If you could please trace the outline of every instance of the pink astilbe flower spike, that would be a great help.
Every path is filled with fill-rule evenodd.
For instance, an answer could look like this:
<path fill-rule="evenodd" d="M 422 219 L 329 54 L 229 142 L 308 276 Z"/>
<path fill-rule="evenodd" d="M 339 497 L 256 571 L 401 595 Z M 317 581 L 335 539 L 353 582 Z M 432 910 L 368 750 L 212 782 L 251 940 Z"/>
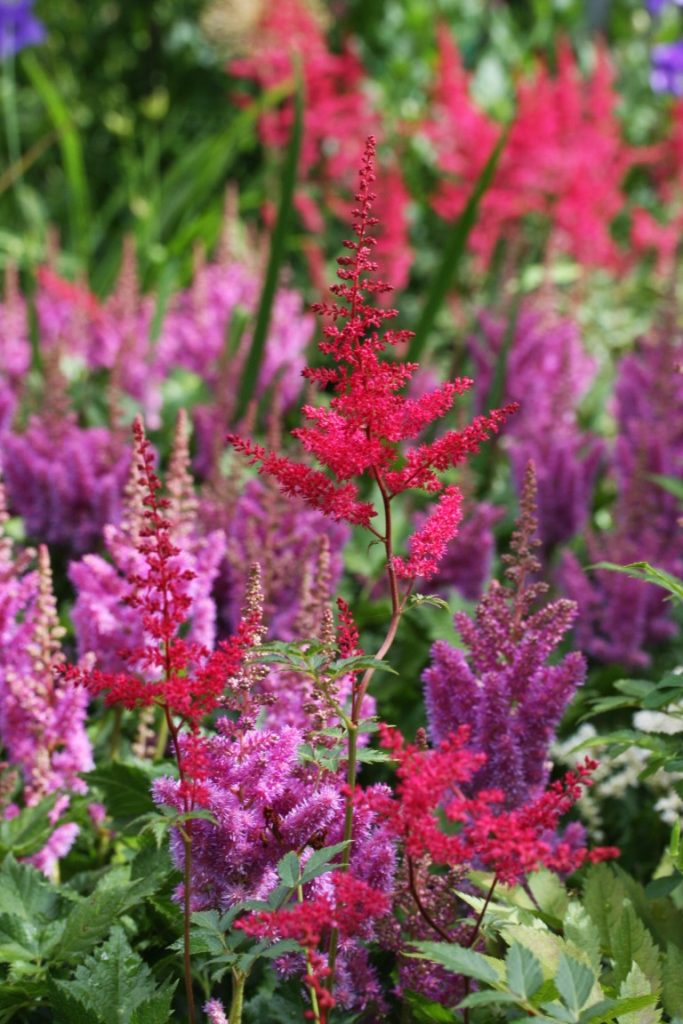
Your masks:
<path fill-rule="evenodd" d="M 411 337 L 411 331 L 383 330 L 385 322 L 398 315 L 395 309 L 374 306 L 373 299 L 391 290 L 390 286 L 376 276 L 377 264 L 371 256 L 376 242 L 371 232 L 378 220 L 372 216 L 375 148 L 374 137 L 366 142 L 353 218 L 356 239 L 344 243 L 350 254 L 339 258 L 338 283 L 330 287 L 335 300 L 316 304 L 315 310 L 329 319 L 319 349 L 334 360 L 333 366 L 304 369 L 304 377 L 334 393 L 328 407 L 303 407 L 308 424 L 292 433 L 328 473 L 297 462 L 232 434 L 227 440 L 263 472 L 273 477 L 285 493 L 298 496 L 328 516 L 363 526 L 386 543 L 388 552 L 391 545 L 388 520 L 386 537 L 371 523 L 378 512 L 372 503 L 359 500 L 355 479 L 367 477 L 379 486 L 386 515 L 389 503 L 397 494 L 415 487 L 443 496 L 438 510 L 413 542 L 410 559 L 393 561 L 404 576 L 433 574 L 459 521 L 457 488 L 446 486 L 438 474 L 460 464 L 500 427 L 516 406 L 512 404 L 476 419 L 462 430 L 449 430 L 441 439 L 411 447 L 403 444 L 416 438 L 429 424 L 448 413 L 457 397 L 473 384 L 466 377 L 445 383 L 415 399 L 401 394 L 418 367 L 414 364 L 379 360 L 386 347 L 399 345 Z"/>

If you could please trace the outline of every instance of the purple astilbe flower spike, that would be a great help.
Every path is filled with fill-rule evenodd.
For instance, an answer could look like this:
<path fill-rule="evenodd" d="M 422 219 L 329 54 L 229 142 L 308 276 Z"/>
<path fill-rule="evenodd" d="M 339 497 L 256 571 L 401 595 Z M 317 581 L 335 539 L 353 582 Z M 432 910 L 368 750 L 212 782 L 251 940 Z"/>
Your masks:
<path fill-rule="evenodd" d="M 540 538 L 546 548 L 571 538 L 583 527 L 588 516 L 593 488 L 602 455 L 602 442 L 578 430 L 576 422 L 576 407 L 592 383 L 596 369 L 594 360 L 584 351 L 577 325 L 569 318 L 559 318 L 527 303 L 519 311 L 506 357 L 504 399 L 519 401 L 520 410 L 510 423 L 507 433 L 517 488 L 520 494 L 526 464 L 532 460 L 537 468 L 537 500 Z M 477 370 L 475 389 L 479 403 L 484 404 L 492 386 L 497 362 L 501 357 L 509 325 L 485 311 L 479 315 L 478 332 L 470 341 L 470 350 Z"/>
<path fill-rule="evenodd" d="M 215 592 L 221 633 L 229 634 L 234 630 L 243 603 L 249 565 L 257 561 L 262 569 L 265 598 L 265 619 L 271 638 L 284 641 L 294 639 L 294 625 L 300 610 L 306 575 L 314 576 L 322 538 L 329 540 L 329 566 L 330 588 L 334 589 L 342 571 L 341 551 L 349 536 L 348 526 L 331 521 L 299 500 L 283 497 L 277 488 L 268 481 L 254 479 L 247 483 L 232 509 L 220 515 L 213 502 L 206 500 L 200 512 L 201 516 L 214 525 L 221 523 L 227 536 L 227 551 Z"/>
<path fill-rule="evenodd" d="M 512 544 L 513 555 L 506 557 L 511 589 L 493 581 L 478 606 L 475 620 L 460 612 L 454 619 L 469 654 L 459 651 L 440 641 L 432 648 L 432 663 L 423 675 L 431 741 L 438 743 L 463 724 L 469 726 L 471 747 L 486 754 L 486 761 L 470 783 L 473 792 L 496 787 L 503 789 L 509 807 L 519 806 L 539 794 L 548 777 L 547 752 L 565 707 L 586 674 L 582 656 L 570 653 L 557 666 L 547 666 L 546 660 L 569 629 L 577 613 L 574 603 L 562 599 L 533 611 L 534 603 L 547 587 L 532 580 L 540 565 L 535 557 L 534 475 L 532 466 L 528 466 L 522 501 L 522 513 Z"/>
<path fill-rule="evenodd" d="M 139 612 L 127 602 L 131 590 L 127 577 L 145 575 L 149 570 L 138 550 L 140 531 L 143 527 L 143 508 L 139 482 L 134 468 L 127 489 L 123 520 L 120 526 L 108 524 L 104 530 L 105 546 L 111 561 L 93 553 L 69 565 L 69 577 L 77 592 L 72 614 L 80 656 L 92 651 L 96 655 L 98 668 L 106 672 L 127 671 L 127 663 L 121 651 L 144 647 L 143 629 Z M 179 573 L 190 572 L 193 576 L 183 583 L 192 602 L 189 617 L 188 639 L 208 648 L 213 646 L 216 635 L 216 610 L 212 592 L 225 550 L 225 538 L 221 531 L 200 532 L 194 521 L 195 502 L 189 473 L 188 426 L 183 412 L 179 418 L 168 477 L 173 541 L 181 551 L 172 560 Z"/>
<path fill-rule="evenodd" d="M 0 60 L 5 59 L 18 53 L 27 47 L 41 43 L 45 37 L 45 30 L 43 24 L 34 16 L 33 7 L 34 0 L 0 0 Z"/>
<path fill-rule="evenodd" d="M 683 539 L 679 525 L 680 507 L 677 499 L 652 478 L 657 475 L 679 479 L 683 472 L 683 375 L 677 369 L 683 358 L 683 344 L 680 338 L 643 341 L 621 362 L 615 390 L 618 433 L 612 462 L 618 497 L 612 512 L 614 527 L 609 532 L 590 534 L 587 539 L 587 564 L 606 561 L 621 565 L 636 561 L 647 561 L 677 575 L 683 571 Z M 639 667 L 649 664 L 647 648 L 671 636 L 675 630 L 662 592 L 655 586 L 604 570 L 584 572 L 574 554 L 568 552 L 564 554 L 558 577 L 565 591 L 578 605 L 577 641 L 586 653 L 601 660 Z"/>
<path fill-rule="evenodd" d="M 90 550 L 99 542 L 105 523 L 117 522 L 120 516 L 121 496 L 130 461 L 129 453 L 119 435 L 100 427 L 80 428 L 72 417 L 58 423 L 51 417 L 33 417 L 23 434 L 4 434 L 0 446 L 10 508 L 24 519 L 27 533 L 48 543 L 67 545 L 75 554 Z"/>

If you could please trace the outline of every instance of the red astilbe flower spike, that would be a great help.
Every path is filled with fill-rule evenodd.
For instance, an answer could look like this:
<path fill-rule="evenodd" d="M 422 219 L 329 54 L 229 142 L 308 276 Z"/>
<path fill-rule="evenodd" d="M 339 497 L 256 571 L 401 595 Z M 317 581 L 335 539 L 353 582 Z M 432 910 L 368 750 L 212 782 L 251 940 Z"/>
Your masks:
<path fill-rule="evenodd" d="M 140 558 L 137 571 L 128 575 L 129 592 L 126 603 L 139 610 L 144 628 L 144 643 L 120 651 L 131 671 L 114 673 L 74 666 L 65 669 L 67 677 L 87 687 L 92 694 L 103 694 L 107 705 L 122 704 L 129 709 L 158 706 L 177 718 L 180 726 L 195 732 L 204 716 L 225 705 L 225 691 L 229 683 L 240 676 L 245 655 L 252 645 L 260 627 L 260 620 L 256 611 L 245 614 L 234 636 L 222 642 L 211 653 L 200 645 L 186 640 L 180 634 L 192 607 L 190 586 L 197 575 L 189 567 L 181 549 L 173 540 L 174 523 L 167 514 L 171 504 L 161 493 L 162 484 L 154 468 L 154 452 L 139 418 L 133 426 L 135 467 L 142 497 L 142 525 L 137 532 L 136 549 Z"/>
<path fill-rule="evenodd" d="M 567 813 L 591 781 L 590 777 L 598 763 L 589 759 L 555 783 L 528 805 L 512 810 L 505 810 L 503 792 L 495 789 L 483 790 L 471 799 L 462 794 L 459 784 L 469 782 L 486 757 L 467 748 L 469 733 L 465 726 L 450 735 L 436 748 L 425 750 L 404 742 L 399 731 L 380 726 L 381 743 L 398 763 L 397 799 L 381 794 L 373 806 L 389 823 L 404 847 L 407 856 L 415 861 L 427 860 L 440 865 L 491 870 L 498 881 L 514 885 L 541 866 L 563 873 L 572 872 L 588 861 L 593 862 L 618 856 L 619 851 L 612 847 L 599 847 L 589 851 L 583 846 L 562 842 L 557 832 L 561 817 Z M 458 827 L 457 833 L 445 832 L 442 826 L 442 816 Z"/>
<path fill-rule="evenodd" d="M 302 497 L 306 502 L 331 517 L 366 527 L 385 544 L 390 575 L 396 571 L 406 577 L 433 575 L 450 539 L 455 535 L 460 518 L 458 489 L 446 486 L 438 474 L 462 463 L 482 442 L 498 431 L 515 404 L 480 417 L 462 430 L 450 430 L 438 441 L 404 449 L 403 444 L 418 437 L 425 427 L 448 413 L 457 397 L 473 385 L 467 377 L 445 383 L 417 399 L 408 399 L 402 392 L 417 369 L 417 364 L 379 360 L 383 352 L 408 340 L 413 332 L 384 329 L 385 322 L 397 316 L 397 310 L 373 305 L 373 298 L 392 289 L 386 282 L 375 277 L 378 267 L 372 256 L 376 241 L 371 232 L 378 222 L 371 212 L 376 197 L 372 189 L 375 178 L 375 139 L 367 139 L 352 218 L 355 238 L 344 243 L 350 254 L 338 258 L 340 282 L 330 288 L 336 300 L 315 305 L 314 309 L 329 320 L 319 349 L 333 358 L 335 366 L 303 370 L 304 377 L 333 392 L 328 407 L 303 407 L 307 424 L 291 432 L 324 469 L 312 469 L 231 434 L 227 440 L 252 463 L 260 463 L 260 472 L 273 476 L 285 493 Z M 413 487 L 443 495 L 438 509 L 409 544 L 410 559 L 393 559 L 389 503 L 399 493 Z M 384 508 L 386 529 L 384 534 L 371 522 L 377 511 L 371 503 L 359 501 L 355 481 L 364 476 L 378 484 Z M 396 586 L 392 587 L 395 614 L 399 604 Z"/>

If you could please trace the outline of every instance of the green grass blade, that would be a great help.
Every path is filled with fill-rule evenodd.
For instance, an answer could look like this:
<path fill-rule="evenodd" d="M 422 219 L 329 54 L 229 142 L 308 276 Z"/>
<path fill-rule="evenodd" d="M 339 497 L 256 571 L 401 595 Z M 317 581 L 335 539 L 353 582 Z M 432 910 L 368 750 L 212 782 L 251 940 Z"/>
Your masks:
<path fill-rule="evenodd" d="M 81 259 L 85 268 L 88 261 L 90 241 L 90 198 L 86 171 L 80 135 L 59 92 L 41 66 L 34 53 L 30 51 L 24 51 L 21 56 L 22 66 L 43 103 L 57 134 L 69 195 L 71 218 L 71 248 Z"/>
<path fill-rule="evenodd" d="M 437 315 L 452 285 L 463 258 L 470 234 L 475 224 L 480 203 L 492 180 L 507 138 L 507 131 L 503 131 L 491 153 L 470 195 L 462 213 L 451 229 L 445 248 L 441 263 L 436 273 L 416 327 L 407 358 L 410 362 L 419 360 L 433 327 Z"/>
<path fill-rule="evenodd" d="M 250 347 L 241 382 L 236 409 L 236 420 L 241 418 L 255 392 L 266 343 L 279 274 L 285 255 L 301 146 L 303 123 L 303 90 L 299 79 L 294 98 L 294 119 L 282 173 L 282 185 L 276 222 L 272 237 L 269 257 Z"/>

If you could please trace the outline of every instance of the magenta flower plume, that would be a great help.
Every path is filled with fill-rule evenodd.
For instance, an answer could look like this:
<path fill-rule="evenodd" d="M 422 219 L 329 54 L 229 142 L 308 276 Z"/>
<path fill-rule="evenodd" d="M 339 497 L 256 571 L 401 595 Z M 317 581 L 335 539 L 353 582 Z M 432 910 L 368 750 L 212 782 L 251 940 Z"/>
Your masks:
<path fill-rule="evenodd" d="M 376 242 L 370 231 L 378 222 L 372 215 L 375 141 L 368 139 L 353 216 L 356 240 L 344 242 L 351 255 L 338 258 L 340 283 L 331 287 L 336 301 L 317 304 L 316 310 L 333 321 L 325 327 L 320 350 L 333 359 L 333 367 L 305 369 L 304 377 L 334 392 L 328 407 L 305 406 L 302 410 L 309 424 L 292 432 L 324 470 L 304 465 L 231 434 L 228 441 L 252 463 L 260 463 L 260 471 L 273 477 L 285 493 L 299 497 L 331 518 L 363 526 L 387 544 L 387 540 L 371 522 L 378 512 L 371 502 L 361 501 L 354 478 L 368 478 L 378 484 L 386 513 L 392 498 L 412 487 L 443 495 L 439 510 L 415 540 L 410 559 L 394 563 L 404 574 L 434 572 L 448 540 L 455 534 L 459 520 L 455 488 L 446 488 L 438 474 L 462 463 L 489 436 L 499 430 L 514 405 L 477 418 L 463 430 L 451 430 L 436 441 L 403 448 L 402 444 L 418 437 L 425 427 L 450 411 L 456 397 L 472 385 L 465 377 L 445 384 L 412 400 L 401 394 L 418 365 L 379 360 L 387 346 L 396 346 L 411 337 L 409 331 L 380 331 L 384 323 L 397 315 L 397 310 L 373 306 L 372 299 L 391 290 L 389 285 L 373 277 L 378 265 L 370 258 Z"/>

